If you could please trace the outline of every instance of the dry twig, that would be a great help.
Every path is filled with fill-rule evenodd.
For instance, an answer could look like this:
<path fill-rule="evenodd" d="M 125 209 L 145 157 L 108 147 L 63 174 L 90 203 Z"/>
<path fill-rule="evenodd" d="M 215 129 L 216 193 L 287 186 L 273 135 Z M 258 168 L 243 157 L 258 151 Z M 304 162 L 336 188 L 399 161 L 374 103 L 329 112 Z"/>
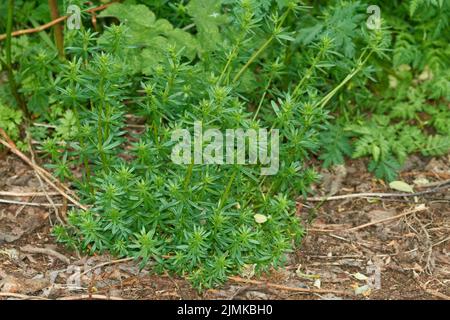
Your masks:
<path fill-rule="evenodd" d="M 26 300 L 50 300 L 48 299 L 43 297 L 35 296 L 31 296 L 22 294 L 6 292 L 0 292 L 0 297 L 11 297 Z"/>
<path fill-rule="evenodd" d="M 63 225 L 66 223 L 61 219 L 59 215 L 59 211 L 56 206 L 52 199 L 48 194 L 46 190 L 45 186 L 41 178 L 37 172 L 35 170 L 35 175 L 38 180 L 46 198 L 52 206 L 55 213 L 55 215 L 58 221 Z M 35 154 L 32 147 L 29 137 L 28 138 L 28 143 L 29 151 L 31 155 L 31 160 L 34 165 L 36 165 L 35 156 Z M 51 225 L 53 225 L 51 219 L 49 214 L 49 220 Z"/>
<path fill-rule="evenodd" d="M 53 204 L 49 203 L 27 202 L 11 200 L 1 199 L 0 198 L 0 203 L 8 204 L 21 205 L 25 206 L 44 207 L 54 207 L 54 206 L 58 207 L 62 207 L 65 205 L 56 203 Z"/>
<path fill-rule="evenodd" d="M 80 274 L 81 276 L 86 274 L 96 269 L 101 267 L 118 263 L 130 261 L 134 259 L 135 258 L 128 257 L 130 258 L 124 258 L 116 260 L 109 261 L 107 262 L 101 263 L 86 270 L 82 273 Z"/>
<path fill-rule="evenodd" d="M 15 37 L 27 34 L 37 33 L 52 27 L 66 20 L 70 16 L 66 15 L 60 17 L 45 24 L 37 27 L 35 28 L 25 29 L 12 32 L 11 37 Z M 88 9 L 84 12 L 92 13 L 103 10 L 117 1 L 113 1 L 111 2 L 94 8 Z M 0 37 L 0 41 L 5 40 L 6 38 L 6 34 L 1 34 Z"/>
<path fill-rule="evenodd" d="M 61 183 L 47 171 L 32 162 L 27 156 L 17 149 L 15 145 L 3 129 L 0 128 L 0 134 L 7 140 L 0 139 L 0 143 L 6 147 L 34 169 L 36 173 L 40 175 L 48 184 L 75 205 L 83 210 L 87 210 L 87 207 L 78 202 L 70 189 L 66 186 Z M 67 194 L 71 193 L 72 195 Z"/>
<path fill-rule="evenodd" d="M 403 217 L 417 212 L 423 211 L 429 209 L 424 205 L 420 205 L 414 209 L 402 213 L 388 218 L 382 219 L 364 224 L 355 227 L 344 229 L 321 229 L 309 228 L 308 231 L 317 232 L 336 232 L 347 231 L 347 232 L 359 230 L 370 226 L 378 224 L 383 223 Z"/>
<path fill-rule="evenodd" d="M 30 245 L 26 245 L 26 246 L 20 248 L 21 251 L 28 253 L 34 253 L 43 254 L 55 257 L 56 258 L 69 265 L 70 263 L 70 259 L 56 251 L 51 249 L 34 247 Z"/>
<path fill-rule="evenodd" d="M 354 198 L 377 198 L 400 197 L 412 197 L 435 193 L 443 189 L 450 187 L 450 180 L 447 180 L 440 183 L 435 187 L 429 190 L 419 192 L 411 193 L 359 193 L 340 195 L 336 196 L 324 197 L 310 197 L 306 198 L 307 201 L 318 202 L 338 200 Z"/>
<path fill-rule="evenodd" d="M 48 195 L 49 196 L 56 196 L 61 194 L 58 192 L 24 192 L 4 191 L 0 191 L 0 196 L 13 197 L 31 197 L 44 196 Z"/>
<path fill-rule="evenodd" d="M 262 286 L 266 286 L 270 288 L 281 290 L 297 292 L 310 293 L 310 294 L 315 293 L 331 293 L 336 294 L 345 295 L 349 296 L 355 294 L 351 291 L 348 291 L 328 289 L 313 289 L 303 288 L 291 287 L 272 283 L 268 282 L 247 279 L 235 276 L 231 276 L 233 277 L 229 277 L 229 280 L 240 283 L 244 283 Z"/>
<path fill-rule="evenodd" d="M 121 297 L 109 296 L 95 294 L 91 295 L 87 294 L 82 294 L 84 295 L 70 296 L 63 297 L 56 299 L 59 300 L 125 300 Z"/>

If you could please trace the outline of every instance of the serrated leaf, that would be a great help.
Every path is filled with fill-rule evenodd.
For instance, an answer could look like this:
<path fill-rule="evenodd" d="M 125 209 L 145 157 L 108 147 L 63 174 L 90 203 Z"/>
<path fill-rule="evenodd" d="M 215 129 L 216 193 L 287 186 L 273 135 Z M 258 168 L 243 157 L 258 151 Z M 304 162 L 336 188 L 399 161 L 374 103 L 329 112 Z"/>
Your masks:
<path fill-rule="evenodd" d="M 200 46 L 205 50 L 214 50 L 217 44 L 221 42 L 222 37 L 219 30 L 220 25 L 226 22 L 226 17 L 221 12 L 222 1 L 218 0 L 191 0 L 186 8 L 189 15 L 192 17 L 197 29 Z"/>
<path fill-rule="evenodd" d="M 313 26 L 309 27 L 300 29 L 298 33 L 297 34 L 296 41 L 301 43 L 305 45 L 309 44 L 314 40 L 317 38 L 317 37 L 321 32 L 323 28 L 323 24 L 319 23 L 317 23 Z"/>
<path fill-rule="evenodd" d="M 128 44 L 134 47 L 140 48 L 140 56 L 137 62 L 140 71 L 146 74 L 150 74 L 153 67 L 164 58 L 164 52 L 170 45 L 175 46 L 177 51 L 183 48 L 182 55 L 192 60 L 198 52 L 198 43 L 194 36 L 187 32 L 173 27 L 171 23 L 165 19 L 156 19 L 155 15 L 146 5 L 133 5 L 117 3 L 112 5 L 102 12 L 100 16 L 106 17 L 112 16 L 117 18 L 128 27 Z"/>
<path fill-rule="evenodd" d="M 392 188 L 392 189 L 404 192 L 413 193 L 414 191 L 412 187 L 408 184 L 402 181 L 393 181 L 389 183 L 390 188 Z"/>

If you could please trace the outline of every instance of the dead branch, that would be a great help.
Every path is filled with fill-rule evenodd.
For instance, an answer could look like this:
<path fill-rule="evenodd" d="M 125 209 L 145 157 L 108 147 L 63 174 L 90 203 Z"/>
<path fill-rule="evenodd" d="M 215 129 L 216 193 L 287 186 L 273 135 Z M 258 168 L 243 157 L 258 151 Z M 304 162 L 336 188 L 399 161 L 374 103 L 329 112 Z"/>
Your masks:
<path fill-rule="evenodd" d="M 42 179 L 36 171 L 35 170 L 35 175 L 38 180 L 47 200 L 52 206 L 54 210 L 57 220 L 63 225 L 66 223 L 61 219 L 59 215 L 59 211 L 56 206 L 52 199 L 48 194 L 46 190 L 46 188 Z M 34 150 L 33 150 L 29 135 L 27 138 L 28 142 L 29 151 L 31 155 L 31 160 L 34 165 L 36 165 L 35 156 Z M 49 214 L 49 220 L 51 225 L 53 225 L 51 219 Z"/>
<path fill-rule="evenodd" d="M 256 285 L 260 286 L 264 286 L 280 290 L 299 292 L 308 293 L 330 293 L 344 295 L 353 295 L 353 292 L 349 291 L 338 290 L 328 289 L 312 289 L 292 287 L 271 283 L 269 282 L 247 279 L 235 276 L 233 276 L 228 278 L 228 279 L 238 283 L 244 283 Z"/>
<path fill-rule="evenodd" d="M 39 172 L 44 179 L 46 177 L 51 180 L 61 188 L 72 195 L 73 198 L 78 199 L 73 191 L 63 184 L 57 179 L 50 174 L 49 172 L 42 168 L 37 165 L 20 151 L 17 148 L 15 144 L 1 127 L 0 130 L 0 135 L 2 135 L 6 141 L 0 139 L 0 143 L 4 145 L 8 148 L 25 162 L 33 168 L 34 170 Z"/>
<path fill-rule="evenodd" d="M 134 259 L 134 258 L 129 257 L 131 258 L 124 258 L 116 260 L 114 260 L 102 263 L 99 264 L 86 270 L 82 273 L 80 274 L 81 276 L 86 274 L 98 268 L 118 263 L 130 261 Z"/>
<path fill-rule="evenodd" d="M 358 193 L 342 195 L 326 197 L 312 197 L 306 198 L 307 201 L 318 202 L 338 200 L 353 198 L 376 198 L 399 197 L 412 197 L 435 193 L 450 186 L 450 179 L 442 182 L 435 187 L 429 190 L 425 190 L 420 192 L 410 193 Z"/>
<path fill-rule="evenodd" d="M 43 297 L 35 296 L 31 296 L 22 294 L 6 292 L 0 292 L 0 297 L 11 297 L 26 300 L 50 300 L 48 299 Z"/>
<path fill-rule="evenodd" d="M 0 199 L 0 203 L 7 204 L 19 205 L 37 207 L 52 207 L 54 206 L 59 207 L 63 207 L 64 205 L 65 204 L 53 203 L 55 204 L 49 203 L 30 202 L 18 201 L 12 200 Z"/>
<path fill-rule="evenodd" d="M 34 28 L 25 29 L 12 32 L 11 37 L 15 37 L 27 34 L 37 33 L 52 27 L 64 21 L 69 17 L 68 15 L 64 15 L 45 24 Z M 93 8 L 85 10 L 85 12 L 90 13 L 92 13 L 106 9 L 108 7 L 118 1 L 112 1 L 112 2 Z M 0 37 L 0 41 L 5 40 L 6 38 L 6 34 L 1 34 Z"/>
<path fill-rule="evenodd" d="M 27 245 L 20 248 L 20 250 L 24 252 L 29 253 L 43 254 L 55 257 L 56 258 L 69 265 L 70 263 L 70 259 L 56 251 L 51 249 L 45 248 L 34 247 L 30 245 Z"/>
<path fill-rule="evenodd" d="M 56 299 L 58 300 L 124 300 L 123 298 L 119 297 L 94 294 L 92 295 L 84 294 L 82 295 L 73 296 L 69 296 L 58 298 Z"/>
<path fill-rule="evenodd" d="M 57 196 L 61 194 L 57 192 L 24 192 L 4 191 L 0 191 L 0 196 L 13 197 L 33 197 L 44 196 L 48 195 L 51 196 Z"/>
<path fill-rule="evenodd" d="M 35 170 L 36 173 L 40 175 L 42 179 L 43 179 L 52 187 L 71 202 L 78 207 L 84 210 L 87 210 L 87 207 L 83 205 L 76 200 L 74 195 L 67 194 L 73 192 L 66 186 L 65 186 L 49 173 L 45 170 L 32 162 L 29 158 L 20 151 L 17 148 L 3 129 L 0 128 L 0 133 L 7 141 L 0 139 L 0 143 L 9 149 Z"/>
<path fill-rule="evenodd" d="M 427 292 L 429 294 L 444 300 L 450 300 L 450 297 L 442 293 L 435 290 L 424 288 L 422 289 Z"/>
<path fill-rule="evenodd" d="M 64 58 L 64 44 L 63 27 L 60 23 L 56 23 L 53 27 L 56 46 L 58 50 L 58 53 L 60 58 Z M 48 3 L 52 20 L 56 20 L 60 17 L 59 14 L 58 5 L 56 0 L 48 0 Z"/>

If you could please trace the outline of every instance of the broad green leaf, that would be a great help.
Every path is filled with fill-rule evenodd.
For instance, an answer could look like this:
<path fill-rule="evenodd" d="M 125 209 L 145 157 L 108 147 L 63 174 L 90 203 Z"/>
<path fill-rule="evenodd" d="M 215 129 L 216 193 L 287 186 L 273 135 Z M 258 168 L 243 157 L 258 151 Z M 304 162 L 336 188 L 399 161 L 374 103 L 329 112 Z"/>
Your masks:
<path fill-rule="evenodd" d="M 222 41 L 222 37 L 220 33 L 219 26 L 226 22 L 226 17 L 221 12 L 222 0 L 191 0 L 187 6 L 187 12 L 192 17 L 198 32 L 198 38 L 201 48 L 208 51 L 216 49 L 216 45 Z"/>
<path fill-rule="evenodd" d="M 129 28 L 128 36 L 128 44 L 132 46 L 137 47 L 140 52 L 140 56 L 137 62 L 138 69 L 145 74 L 149 74 L 154 66 L 164 58 L 164 53 L 169 45 L 174 46 L 177 51 L 184 49 L 181 54 L 189 59 L 193 59 L 197 53 L 198 49 L 198 44 L 194 36 L 187 32 L 173 27 L 171 23 L 165 19 L 156 19 L 155 15 L 149 8 L 144 5 L 131 5 L 118 3 L 112 5 L 102 12 L 99 16 L 112 16 L 117 18 Z"/>
<path fill-rule="evenodd" d="M 99 15 L 101 17 L 115 17 L 122 22 L 129 24 L 129 26 L 135 28 L 139 27 L 150 28 L 154 27 L 156 18 L 154 14 L 147 6 L 143 5 L 130 5 L 117 3 L 110 6 Z"/>

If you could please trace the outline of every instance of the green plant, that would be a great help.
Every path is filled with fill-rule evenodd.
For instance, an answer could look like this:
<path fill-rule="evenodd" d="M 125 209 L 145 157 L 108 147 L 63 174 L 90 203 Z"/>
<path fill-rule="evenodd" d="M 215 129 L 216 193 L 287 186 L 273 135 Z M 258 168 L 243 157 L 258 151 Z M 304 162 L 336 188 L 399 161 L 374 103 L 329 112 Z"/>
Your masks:
<path fill-rule="evenodd" d="M 66 122 L 75 127 L 63 149 L 63 158 L 54 141 L 49 140 L 42 149 L 53 158 L 55 171 L 61 178 L 74 180 L 84 195 L 84 201 L 92 207 L 87 211 L 74 210 L 69 215 L 69 227 L 54 229 L 59 240 L 91 252 L 108 250 L 119 256 L 133 256 L 141 260 L 142 265 L 151 262 L 156 270 L 168 270 L 188 277 L 197 288 L 209 287 L 221 282 L 247 265 L 255 265 L 259 272 L 285 262 L 286 255 L 302 237 L 303 229 L 295 213 L 294 196 L 306 193 L 310 184 L 318 177 L 305 163 L 311 153 L 319 149 L 319 134 L 328 118 L 325 106 L 339 90 L 361 72 L 372 54 L 382 52 L 381 33 L 366 37 L 367 42 L 354 47 L 355 54 L 344 58 L 347 64 L 325 84 L 323 73 L 342 59 L 341 48 L 326 32 L 306 44 L 295 44 L 295 30 L 285 26 L 286 21 L 294 21 L 297 13 L 305 9 L 294 2 L 262 4 L 251 1 L 226 2 L 224 12 L 220 1 L 210 1 L 204 8 L 193 0 L 187 7 L 187 13 L 193 16 L 196 34 L 172 28 L 167 21 L 158 19 L 145 7 L 122 4 L 110 7 L 102 16 L 117 16 L 123 24 L 107 27 L 101 36 L 86 30 L 68 35 L 70 59 L 59 74 L 57 101 L 73 111 L 74 118 L 66 116 L 57 132 L 64 134 Z M 171 133 L 178 128 L 192 129 L 192 123 L 202 120 L 203 130 L 237 128 L 247 129 L 276 128 L 280 130 L 280 170 L 275 176 L 260 176 L 260 165 L 176 165 L 170 159 L 172 146 Z M 145 132 L 137 135 L 129 131 L 124 120 L 124 112 L 133 112 L 147 119 Z M 63 168 L 82 166 L 83 177 L 78 180 Z M 193 55 L 182 39 L 192 38 Z M 292 72 L 295 67 L 284 63 L 285 59 L 296 61 L 298 71 Z M 139 32 L 148 29 L 151 36 L 143 39 Z M 146 64 L 136 68 L 136 58 Z M 220 38 L 215 38 L 217 28 L 221 28 Z M 143 15 L 129 14 L 139 10 Z M 130 146 L 125 136 L 134 141 Z M 181 36 L 175 40 L 173 31 Z M 291 80 L 287 85 L 285 73 Z M 210 17 L 212 9 L 217 15 Z M 296 51 L 302 46 L 305 52 Z M 152 55 L 148 60 L 146 50 Z"/>
<path fill-rule="evenodd" d="M 369 170 L 391 181 L 409 153 L 419 152 L 427 156 L 448 152 L 449 87 L 448 72 L 449 47 L 445 31 L 448 4 L 437 1 L 379 2 L 383 18 L 380 30 L 366 28 L 367 4 L 359 1 L 311 1 L 197 0 L 173 2 L 136 0 L 113 4 L 98 15 L 94 32 L 89 14 L 83 13 L 81 29 L 64 31 L 65 60 L 57 60 L 57 50 L 47 34 L 11 40 L 11 59 L 20 89 L 35 122 L 50 122 L 48 126 L 29 129 L 38 140 L 48 168 L 61 180 L 74 185 L 89 210 L 71 210 L 67 226 L 55 226 L 54 232 L 59 241 L 90 253 L 108 251 L 117 256 L 130 256 L 160 272 L 165 270 L 185 276 L 199 289 L 213 286 L 245 268 L 254 268 L 258 273 L 282 265 L 287 255 L 301 240 L 304 229 L 296 215 L 295 198 L 308 193 L 310 184 L 319 178 L 311 165 L 316 155 L 327 166 L 342 163 L 346 157 L 370 157 Z M 194 122 L 202 121 L 203 129 L 279 129 L 279 173 L 271 176 L 260 176 L 261 164 L 176 164 L 170 160 L 175 143 L 171 138 L 175 129 L 187 129 L 192 135 Z M 0 117 L 12 136 L 16 135 L 19 111 L 1 106 Z M 45 20 L 38 3 L 28 3 L 36 12 L 33 21 Z M 2 101 L 10 101 L 11 90 L 1 89 Z M 138 117 L 143 127 L 130 125 L 130 117 Z M 31 19 L 21 17 L 16 25 L 33 24 Z M 434 19 L 439 19 L 438 28 L 431 30 Z M 85 10 L 85 1 L 79 1 L 79 5 Z"/>
<path fill-rule="evenodd" d="M 333 165 L 343 164 L 345 157 L 351 156 L 353 152 L 353 148 L 350 141 L 351 134 L 338 124 L 339 125 L 332 125 L 328 126 L 327 130 L 322 133 L 320 139 L 321 153 L 319 159 L 323 160 L 323 166 L 326 167 Z"/>
<path fill-rule="evenodd" d="M 5 105 L 0 102 L 0 128 L 4 129 L 7 134 L 12 138 L 10 139 L 17 140 L 19 137 L 19 126 L 22 121 L 22 112 L 14 109 Z"/>
<path fill-rule="evenodd" d="M 446 154 L 450 149 L 450 138 L 448 134 L 448 125 L 450 118 L 448 103 L 450 96 L 450 83 L 448 77 L 450 61 L 449 33 L 444 31 L 448 24 L 450 9 L 448 2 L 432 1 L 414 1 L 398 3 L 394 1 L 389 4 L 380 1 L 381 15 L 391 27 L 394 33 L 391 58 L 378 61 L 373 70 L 379 80 L 377 84 L 346 95 L 336 110 L 337 120 L 335 125 L 330 127 L 324 135 L 320 158 L 325 160 L 324 165 L 343 163 L 342 155 L 350 151 L 349 142 L 355 151 L 351 154 L 354 158 L 367 156 L 371 158 L 368 167 L 378 177 L 389 181 L 394 179 L 409 154 L 420 153 L 426 156 L 434 156 Z M 334 140 L 337 144 L 323 144 Z"/>
<path fill-rule="evenodd" d="M 448 126 L 450 115 L 446 100 L 429 102 L 425 97 L 430 97 L 428 83 L 431 79 L 419 81 L 413 79 L 410 70 L 403 70 L 401 80 L 391 77 L 391 83 L 393 87 L 385 91 L 385 96 L 375 107 L 377 112 L 384 112 L 385 115 L 373 115 L 371 119 L 363 120 L 360 125 L 350 124 L 346 128 L 356 136 L 354 157 L 369 156 L 373 157 L 368 169 L 375 172 L 378 177 L 393 181 L 398 170 L 410 153 L 420 153 L 426 156 L 434 156 L 446 154 L 450 149 L 450 138 Z"/>
<path fill-rule="evenodd" d="M 12 48 L 12 31 L 14 11 L 14 0 L 9 0 L 8 3 L 6 30 L 5 53 L 5 61 L 1 60 L 2 65 L 6 68 L 10 90 L 16 101 L 17 106 L 21 109 L 26 116 L 28 113 L 25 103 L 22 97 L 19 92 L 15 77 L 13 68 L 12 53 L 11 46 Z"/>

